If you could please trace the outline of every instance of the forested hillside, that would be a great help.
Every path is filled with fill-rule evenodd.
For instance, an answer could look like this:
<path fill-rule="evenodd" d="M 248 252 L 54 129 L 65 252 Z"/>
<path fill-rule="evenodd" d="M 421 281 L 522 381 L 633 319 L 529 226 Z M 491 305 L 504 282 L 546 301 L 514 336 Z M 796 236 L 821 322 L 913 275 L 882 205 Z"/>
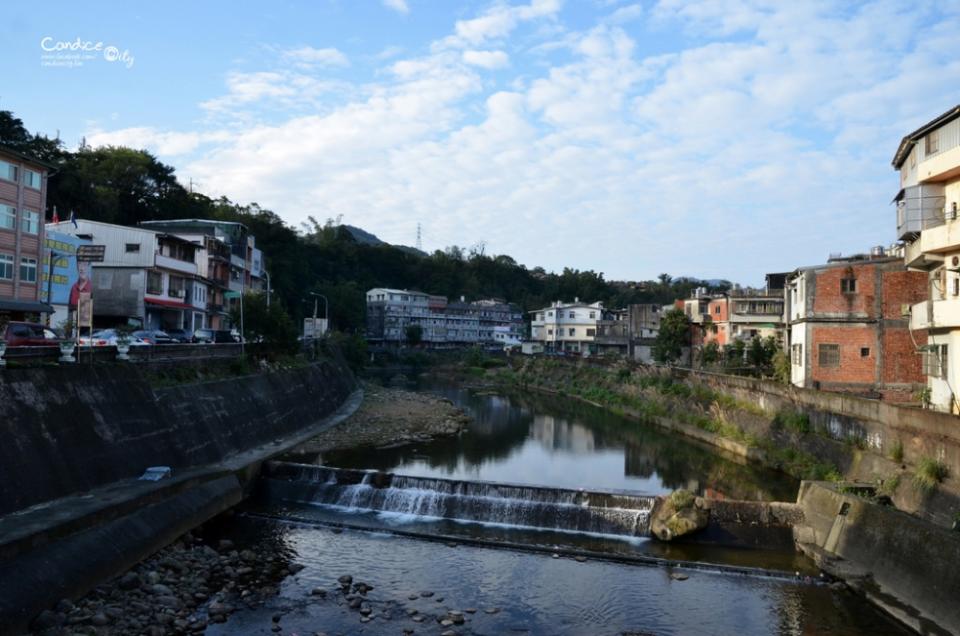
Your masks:
<path fill-rule="evenodd" d="M 363 328 L 364 290 L 377 286 L 412 288 L 431 293 L 471 299 L 496 297 L 520 304 L 526 311 L 559 299 L 603 300 L 611 308 L 634 302 L 668 302 L 688 295 L 701 281 L 661 275 L 658 280 L 635 283 L 605 281 L 602 273 L 565 268 L 562 273 L 545 272 L 541 267 L 528 268 L 506 255 L 492 255 L 455 246 L 423 256 L 408 248 L 358 243 L 353 234 L 331 220 L 321 223 L 313 219 L 298 229 L 288 225 L 275 213 L 254 203 L 240 204 L 223 197 L 214 199 L 188 190 L 175 177 L 174 168 L 163 164 L 147 151 L 119 147 L 83 148 L 71 153 L 60 141 L 29 133 L 10 111 L 0 111 L 0 143 L 55 165 L 57 171 L 49 180 L 47 220 L 56 206 L 62 219 L 73 209 L 80 218 L 130 225 L 151 219 L 204 218 L 243 222 L 249 227 L 265 257 L 275 295 L 296 320 L 312 309 L 312 302 L 303 302 L 311 290 L 328 296 L 333 326 L 346 332 Z"/>

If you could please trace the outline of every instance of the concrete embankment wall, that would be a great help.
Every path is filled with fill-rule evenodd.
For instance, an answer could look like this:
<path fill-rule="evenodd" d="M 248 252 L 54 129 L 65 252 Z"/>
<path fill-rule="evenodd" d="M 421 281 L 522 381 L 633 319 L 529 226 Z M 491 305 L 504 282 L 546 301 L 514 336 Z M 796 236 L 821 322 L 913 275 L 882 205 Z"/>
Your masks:
<path fill-rule="evenodd" d="M 957 602 L 960 589 L 960 534 L 935 526 L 895 509 L 876 505 L 855 496 L 841 493 L 823 484 L 804 482 L 797 500 L 804 517 L 803 528 L 799 529 L 797 539 L 801 546 L 813 547 L 811 553 L 827 571 L 841 577 L 891 614 L 923 634 L 960 634 L 960 606 Z"/>
<path fill-rule="evenodd" d="M 131 365 L 66 366 L 3 371 L 0 375 L 0 480 L 0 515 L 112 482 L 138 477 L 146 467 L 162 465 L 177 469 L 216 462 L 229 455 L 281 437 L 317 421 L 335 410 L 356 386 L 352 374 L 334 361 L 323 361 L 308 366 L 210 382 L 153 389 L 142 367 Z"/>

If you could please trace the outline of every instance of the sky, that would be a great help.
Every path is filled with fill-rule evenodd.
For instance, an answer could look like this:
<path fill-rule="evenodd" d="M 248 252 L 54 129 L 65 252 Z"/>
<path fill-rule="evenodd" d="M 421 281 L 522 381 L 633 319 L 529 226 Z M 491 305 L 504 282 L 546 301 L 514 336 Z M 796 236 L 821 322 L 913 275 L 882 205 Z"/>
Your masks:
<path fill-rule="evenodd" d="M 591 269 L 618 280 L 648 280 L 663 272 L 761 285 L 765 274 L 821 263 L 832 253 L 850 254 L 894 242 L 897 174 L 889 164 L 901 137 L 960 102 L 960 2 L 927 1 L 609 0 L 351 0 L 122 3 L 91 1 L 10 4 L 0 25 L 0 109 L 12 110 L 31 131 L 60 137 L 72 149 L 80 144 L 144 147 L 175 168 L 180 181 L 207 195 L 263 205 L 297 228 L 307 217 L 338 218 L 396 244 L 416 244 L 418 223 L 427 252 L 457 245 L 510 256 L 530 267 Z"/>

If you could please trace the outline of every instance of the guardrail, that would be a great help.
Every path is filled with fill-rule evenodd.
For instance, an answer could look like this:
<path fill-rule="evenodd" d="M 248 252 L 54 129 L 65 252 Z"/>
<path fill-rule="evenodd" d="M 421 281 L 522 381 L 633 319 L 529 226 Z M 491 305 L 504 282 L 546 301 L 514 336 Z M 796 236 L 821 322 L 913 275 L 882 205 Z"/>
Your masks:
<path fill-rule="evenodd" d="M 224 343 L 220 344 L 183 344 L 131 346 L 128 353 L 129 361 L 136 363 L 238 358 L 243 354 L 243 347 L 238 343 Z M 7 347 L 0 361 L 15 363 L 19 365 L 36 365 L 56 363 L 71 364 L 63 359 L 59 347 Z M 116 346 L 77 347 L 73 351 L 74 364 L 104 363 L 117 361 L 118 353 Z"/>

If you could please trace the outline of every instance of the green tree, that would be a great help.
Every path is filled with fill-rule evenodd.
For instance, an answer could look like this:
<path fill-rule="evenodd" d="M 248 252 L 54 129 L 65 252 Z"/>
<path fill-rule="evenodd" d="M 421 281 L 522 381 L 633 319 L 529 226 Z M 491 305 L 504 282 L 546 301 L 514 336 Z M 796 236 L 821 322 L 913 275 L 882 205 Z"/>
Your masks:
<path fill-rule="evenodd" d="M 405 338 L 407 345 L 416 346 L 422 342 L 423 330 L 422 326 L 418 324 L 410 324 L 405 329 Z"/>
<path fill-rule="evenodd" d="M 704 365 L 711 365 L 715 364 L 720 360 L 721 354 L 719 345 L 715 342 L 711 342 L 704 345 L 701 354 L 701 360 Z"/>
<path fill-rule="evenodd" d="M 273 302 L 267 307 L 265 294 L 249 292 L 243 295 L 243 330 L 246 341 L 256 343 L 261 342 L 276 349 L 286 351 L 295 351 L 298 344 L 297 340 L 298 332 L 293 322 L 279 302 Z M 231 312 L 231 322 L 239 327 L 241 323 L 240 306 L 238 302 Z"/>
<path fill-rule="evenodd" d="M 653 349 L 653 355 L 655 360 L 661 363 L 673 363 L 681 358 L 683 348 L 690 343 L 690 321 L 683 311 L 679 309 L 672 309 L 664 314 L 661 320 L 660 327 Z"/>

